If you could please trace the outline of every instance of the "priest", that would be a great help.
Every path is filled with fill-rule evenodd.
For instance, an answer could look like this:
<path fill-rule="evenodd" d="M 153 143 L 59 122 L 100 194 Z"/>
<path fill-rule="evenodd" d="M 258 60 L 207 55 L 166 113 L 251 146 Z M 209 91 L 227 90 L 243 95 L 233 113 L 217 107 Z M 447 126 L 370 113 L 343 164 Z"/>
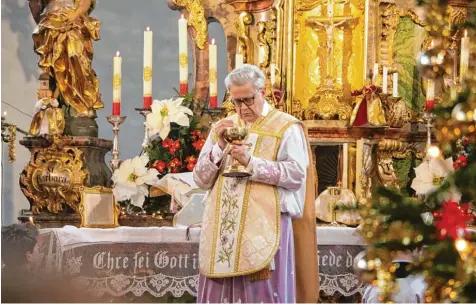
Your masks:
<path fill-rule="evenodd" d="M 228 303 L 264 302 L 269 303 L 317 302 L 319 290 L 314 202 L 316 194 L 311 153 L 304 126 L 295 118 L 272 107 L 265 99 L 265 76 L 257 66 L 245 64 L 231 72 L 225 79 L 225 84 L 237 113 L 218 122 L 212 128 L 194 170 L 194 180 L 199 187 L 207 191 L 200 241 L 199 260 L 200 275 L 197 302 Z M 224 138 L 225 129 L 236 125 L 246 126 L 250 132 L 245 145 L 228 145 Z M 245 178 L 227 177 L 222 175 L 225 168 L 231 164 L 234 157 L 251 175 Z"/>

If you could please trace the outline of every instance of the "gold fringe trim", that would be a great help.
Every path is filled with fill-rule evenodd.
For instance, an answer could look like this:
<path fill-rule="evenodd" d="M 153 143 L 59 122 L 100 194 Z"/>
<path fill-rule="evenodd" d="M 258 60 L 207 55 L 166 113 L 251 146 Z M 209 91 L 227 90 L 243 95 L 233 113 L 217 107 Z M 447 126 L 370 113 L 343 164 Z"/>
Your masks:
<path fill-rule="evenodd" d="M 249 275 L 249 280 L 251 281 L 255 281 L 271 279 L 271 271 L 269 266 L 268 266 L 263 269 L 257 272 L 253 273 Z"/>

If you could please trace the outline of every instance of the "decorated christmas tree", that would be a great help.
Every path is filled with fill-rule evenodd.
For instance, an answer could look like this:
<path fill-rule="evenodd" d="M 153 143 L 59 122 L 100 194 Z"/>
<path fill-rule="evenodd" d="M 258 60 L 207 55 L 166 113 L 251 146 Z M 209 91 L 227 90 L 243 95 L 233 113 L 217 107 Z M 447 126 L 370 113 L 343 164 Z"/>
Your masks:
<path fill-rule="evenodd" d="M 362 222 L 361 233 L 369 245 L 368 251 L 356 263 L 356 267 L 367 281 L 380 288 L 380 301 L 389 302 L 399 286 L 395 282 L 395 266 L 392 261 L 398 252 L 414 252 L 416 257 L 409 273 L 423 275 L 427 283 L 424 302 L 476 302 L 476 244 L 475 231 L 469 227 L 474 219 L 472 205 L 476 199 L 476 72 L 473 58 L 476 50 L 475 39 L 469 39 L 475 36 L 476 16 L 470 13 L 464 22 L 454 22 L 454 11 L 447 1 L 428 0 L 419 4 L 426 10 L 427 31 L 433 40 L 432 46 L 417 58 L 419 71 L 427 85 L 427 97 L 425 109 L 422 117 L 428 128 L 428 142 L 425 159 L 415 170 L 415 176 L 411 185 L 416 194 L 409 197 L 403 190 L 380 187 L 374 192 L 372 201 L 366 203 L 361 209 Z M 437 90 L 436 98 L 431 94 L 436 83 Z M 454 69 L 459 58 L 459 73 Z"/>

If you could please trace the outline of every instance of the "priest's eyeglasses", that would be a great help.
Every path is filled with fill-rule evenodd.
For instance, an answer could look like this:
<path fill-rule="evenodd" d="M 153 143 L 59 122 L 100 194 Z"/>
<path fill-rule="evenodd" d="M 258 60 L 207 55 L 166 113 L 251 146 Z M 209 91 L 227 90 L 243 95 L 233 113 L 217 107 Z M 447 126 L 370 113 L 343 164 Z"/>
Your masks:
<path fill-rule="evenodd" d="M 256 95 L 259 91 L 259 89 L 255 91 L 255 92 L 252 97 L 238 98 L 231 98 L 231 102 L 237 107 L 241 107 L 242 103 L 243 103 L 247 106 L 251 106 L 254 104 Z"/>

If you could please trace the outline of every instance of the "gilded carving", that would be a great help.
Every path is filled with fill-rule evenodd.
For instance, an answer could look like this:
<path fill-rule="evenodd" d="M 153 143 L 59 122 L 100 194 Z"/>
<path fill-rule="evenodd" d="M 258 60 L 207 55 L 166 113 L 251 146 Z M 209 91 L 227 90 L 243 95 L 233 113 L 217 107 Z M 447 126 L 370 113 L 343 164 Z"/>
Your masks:
<path fill-rule="evenodd" d="M 403 127 L 405 123 L 410 122 L 413 116 L 412 111 L 408 109 L 404 100 L 400 98 L 390 97 L 392 96 L 387 96 L 386 98 L 382 98 L 383 105 L 385 117 L 386 122 L 390 127 L 399 128 Z"/>
<path fill-rule="evenodd" d="M 185 8 L 188 10 L 189 14 L 188 22 L 190 26 L 194 28 L 196 32 L 196 44 L 199 49 L 204 50 L 207 40 L 207 22 L 205 16 L 204 8 L 202 5 L 200 0 L 171 0 L 173 4 L 179 7 Z"/>
<path fill-rule="evenodd" d="M 83 169 L 82 150 L 72 147 L 62 147 L 57 145 L 58 139 L 54 139 L 53 144 L 48 149 L 37 148 L 32 149 L 30 161 L 26 167 L 20 178 L 20 182 L 21 188 L 24 194 L 30 202 L 33 213 L 38 214 L 45 208 L 52 213 L 57 213 L 63 209 L 65 203 L 77 212 L 81 197 L 81 188 L 88 171 Z"/>
<path fill-rule="evenodd" d="M 336 88 L 332 85 L 328 85 L 318 89 L 314 95 L 309 101 L 309 105 L 305 111 L 305 120 L 325 119 L 326 120 L 338 118 L 340 120 L 348 120 L 350 117 L 352 111 L 352 107 L 342 98 L 341 94 L 341 90 Z"/>
<path fill-rule="evenodd" d="M 398 187 L 398 178 L 395 173 L 393 166 L 393 158 L 406 158 L 410 153 L 415 155 L 415 157 L 421 159 L 424 157 L 424 153 L 419 150 L 416 144 L 411 144 L 405 143 L 399 140 L 389 139 L 383 139 L 378 142 L 377 156 L 378 174 L 379 178 L 384 186 L 391 186 Z"/>
<path fill-rule="evenodd" d="M 304 110 L 301 106 L 301 102 L 298 100 L 294 100 L 292 106 L 292 115 L 298 119 L 300 120 L 305 119 L 305 115 Z M 313 113 L 310 115 L 316 114 L 318 113 Z"/>
<path fill-rule="evenodd" d="M 260 20 L 257 24 L 258 26 L 258 35 L 257 37 L 259 42 L 260 48 L 264 49 L 263 61 L 259 62 L 259 66 L 263 69 L 268 68 L 271 61 L 276 40 L 276 15 L 272 9 L 271 13 L 270 20 L 265 22 Z"/>
<path fill-rule="evenodd" d="M 236 29 L 237 33 L 237 38 L 238 52 L 243 54 L 244 63 L 253 63 L 254 51 L 254 45 L 253 41 L 250 37 L 250 31 L 249 26 L 252 24 L 253 18 L 251 14 L 247 12 L 242 12 L 239 17 L 235 22 Z"/>

